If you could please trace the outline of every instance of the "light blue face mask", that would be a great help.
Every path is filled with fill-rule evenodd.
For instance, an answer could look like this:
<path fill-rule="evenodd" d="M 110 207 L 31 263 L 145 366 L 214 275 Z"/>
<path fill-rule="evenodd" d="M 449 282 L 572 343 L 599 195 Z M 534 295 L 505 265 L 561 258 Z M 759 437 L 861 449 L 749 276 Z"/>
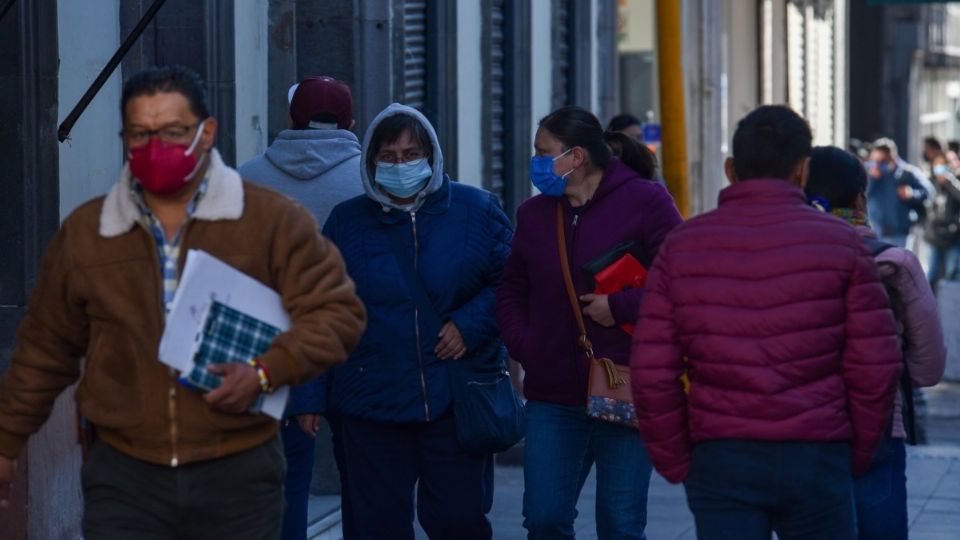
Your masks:
<path fill-rule="evenodd" d="M 397 163 L 377 162 L 375 174 L 375 183 L 388 193 L 400 199 L 410 198 L 418 193 L 425 187 L 433 172 L 430 164 L 426 157 L 405 163 Z"/>

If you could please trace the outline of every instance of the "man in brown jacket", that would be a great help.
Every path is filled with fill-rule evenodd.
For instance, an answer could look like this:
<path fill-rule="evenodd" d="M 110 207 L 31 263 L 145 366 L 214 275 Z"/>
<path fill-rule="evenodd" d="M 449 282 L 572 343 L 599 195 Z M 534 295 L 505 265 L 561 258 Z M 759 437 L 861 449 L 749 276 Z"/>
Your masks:
<path fill-rule="evenodd" d="M 111 193 L 84 204 L 65 220 L 48 248 L 8 370 L 0 383 L 0 513 L 6 504 L 15 460 L 27 440 L 47 420 L 57 395 L 80 377 L 76 398 L 81 412 L 97 431 L 83 471 L 84 538 L 276 538 L 280 531 L 284 462 L 274 419 L 245 412 L 260 393 L 313 378 L 332 365 L 344 360 L 364 329 L 365 313 L 337 249 L 319 235 L 311 213 L 282 195 L 243 182 L 237 172 L 225 165 L 214 147 L 217 125 L 206 109 L 202 86 L 196 75 L 179 67 L 160 67 L 136 74 L 125 85 L 122 98 L 123 137 L 129 160 Z M 178 384 L 177 374 L 159 362 L 157 353 L 167 314 L 188 249 L 204 250 L 279 292 L 292 321 L 291 329 L 277 337 L 268 351 L 254 361 L 220 366 L 223 385 L 206 395 Z"/>

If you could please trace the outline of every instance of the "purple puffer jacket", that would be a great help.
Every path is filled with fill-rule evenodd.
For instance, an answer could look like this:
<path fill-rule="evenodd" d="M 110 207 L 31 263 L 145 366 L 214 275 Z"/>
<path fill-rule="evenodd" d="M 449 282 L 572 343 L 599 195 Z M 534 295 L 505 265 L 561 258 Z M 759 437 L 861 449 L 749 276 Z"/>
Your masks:
<path fill-rule="evenodd" d="M 521 363 L 525 369 L 524 392 L 528 399 L 566 405 L 585 405 L 588 377 L 588 360 L 578 345 L 578 330 L 566 291 L 560 264 L 556 222 L 556 198 L 540 195 L 527 201 L 519 208 L 513 246 L 497 293 L 497 315 L 504 341 L 512 357 Z M 582 269 L 585 263 L 626 241 L 635 241 L 642 264 L 649 266 L 668 232 L 683 221 L 672 198 L 662 186 L 639 177 L 635 171 L 615 159 L 610 163 L 592 200 L 584 206 L 574 226 L 574 213 L 567 200 L 563 198 L 570 265 L 578 296 L 592 292 Z M 606 328 L 585 317 L 587 332 L 598 357 L 607 357 L 620 364 L 629 364 L 631 337 L 618 327 Z M 610 311 L 618 324 L 636 321 L 643 290 L 633 289 L 609 296 Z"/>
<path fill-rule="evenodd" d="M 693 445 L 709 439 L 740 439 L 771 441 L 851 441 L 855 474 L 866 471 L 889 422 L 901 366 L 895 322 L 874 261 L 854 229 L 841 220 L 808 207 L 802 190 L 786 181 L 755 179 L 740 182 L 720 192 L 720 208 L 681 225 L 667 238 L 650 273 L 633 350 L 631 383 L 642 437 L 655 467 L 670 482 L 681 482 L 688 472 Z M 679 379 L 686 369 L 691 384 L 688 396 Z"/>

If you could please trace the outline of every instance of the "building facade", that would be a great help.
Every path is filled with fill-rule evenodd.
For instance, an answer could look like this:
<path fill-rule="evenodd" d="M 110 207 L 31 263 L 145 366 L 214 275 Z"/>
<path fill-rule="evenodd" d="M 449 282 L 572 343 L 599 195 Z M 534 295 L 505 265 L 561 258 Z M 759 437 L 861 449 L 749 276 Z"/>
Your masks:
<path fill-rule="evenodd" d="M 960 6 L 948 4 L 884 5 L 866 0 L 852 0 L 851 5 L 851 92 L 858 97 L 851 105 L 851 136 L 867 141 L 883 136 L 894 138 L 904 157 L 913 162 L 921 160 L 922 138 L 932 135 L 944 140 L 960 140 L 960 19 Z"/>

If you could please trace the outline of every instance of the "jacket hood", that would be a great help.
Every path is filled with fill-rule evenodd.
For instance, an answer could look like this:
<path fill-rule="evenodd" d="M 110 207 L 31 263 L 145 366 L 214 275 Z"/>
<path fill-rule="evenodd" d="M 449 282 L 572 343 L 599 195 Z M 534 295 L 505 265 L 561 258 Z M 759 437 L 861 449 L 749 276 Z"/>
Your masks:
<path fill-rule="evenodd" d="M 322 175 L 344 162 L 360 154 L 359 140 L 354 133 L 343 129 L 327 130 L 310 129 L 300 130 L 287 129 L 279 133 L 275 141 L 270 145 L 265 154 L 266 159 L 286 174 L 300 180 L 310 180 Z"/>
<path fill-rule="evenodd" d="M 424 115 L 415 109 L 405 105 L 395 103 L 390 105 L 378 114 L 367 128 L 362 145 L 361 176 L 364 188 L 368 197 L 380 205 L 385 212 L 395 209 L 401 211 L 410 212 L 418 210 L 427 197 L 441 188 L 444 180 L 442 151 L 434 128 Z M 394 202 L 384 193 L 377 188 L 374 181 L 369 175 L 366 164 L 366 157 L 370 150 L 369 146 L 373 134 L 377 126 L 387 118 L 398 114 L 406 114 L 414 117 L 422 124 L 429 134 L 432 144 L 433 163 L 432 165 L 433 173 L 425 188 L 419 192 L 415 201 L 408 205 L 401 205 Z"/>

